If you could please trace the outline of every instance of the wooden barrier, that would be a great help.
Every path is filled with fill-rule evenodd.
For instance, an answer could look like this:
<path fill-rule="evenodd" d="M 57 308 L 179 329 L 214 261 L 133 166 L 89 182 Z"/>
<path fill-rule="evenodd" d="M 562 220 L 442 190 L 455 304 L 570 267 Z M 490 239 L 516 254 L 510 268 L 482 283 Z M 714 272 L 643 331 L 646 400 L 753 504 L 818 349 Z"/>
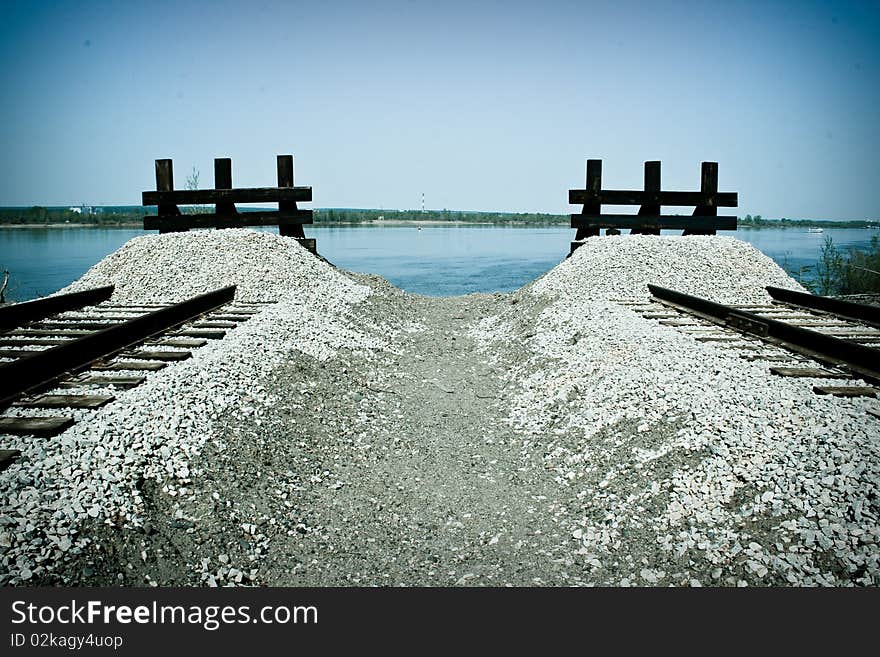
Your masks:
<path fill-rule="evenodd" d="M 581 214 L 571 214 L 571 227 L 577 229 L 575 240 L 571 244 L 571 253 L 581 244 L 583 239 L 599 235 L 600 229 L 605 228 L 610 235 L 619 234 L 619 229 L 630 228 L 632 234 L 660 234 L 660 229 L 682 229 L 685 235 L 715 235 L 717 230 L 736 230 L 737 216 L 717 216 L 717 207 L 736 207 L 738 203 L 737 192 L 718 192 L 718 164 L 714 162 L 703 162 L 701 172 L 701 187 L 699 192 L 661 191 L 661 163 L 657 161 L 644 162 L 644 191 L 614 190 L 602 189 L 602 160 L 588 159 L 585 189 L 569 189 L 569 204 L 584 204 Z M 611 205 L 640 205 L 637 215 L 601 214 L 602 204 Z M 671 206 L 696 206 L 692 215 L 660 215 L 662 205 Z"/>
<path fill-rule="evenodd" d="M 296 203 L 312 201 L 312 187 L 294 187 L 293 155 L 278 155 L 277 160 L 278 186 L 261 188 L 232 188 L 232 164 L 230 158 L 217 158 L 214 162 L 215 189 L 191 190 L 174 190 L 172 159 L 156 159 L 156 191 L 145 191 L 142 195 L 142 205 L 158 207 L 157 215 L 144 216 L 144 230 L 157 230 L 161 233 L 184 231 L 194 228 L 223 228 L 270 225 L 278 225 L 280 235 L 294 237 L 312 252 L 316 252 L 315 240 L 306 238 L 302 226 L 313 222 L 313 210 L 300 210 Z M 278 202 L 278 210 L 238 212 L 235 203 L 271 203 Z M 214 213 L 181 213 L 179 205 L 214 204 Z"/>

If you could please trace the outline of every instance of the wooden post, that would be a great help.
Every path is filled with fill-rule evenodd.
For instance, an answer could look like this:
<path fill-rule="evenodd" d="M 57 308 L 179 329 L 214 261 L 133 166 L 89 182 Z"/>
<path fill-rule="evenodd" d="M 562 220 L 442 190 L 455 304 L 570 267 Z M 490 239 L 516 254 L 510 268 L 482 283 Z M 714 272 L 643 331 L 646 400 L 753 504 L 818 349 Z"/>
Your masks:
<path fill-rule="evenodd" d="M 586 190 L 597 194 L 601 192 L 602 184 L 602 159 L 587 159 L 586 182 Z M 592 236 L 599 236 L 599 228 L 583 227 L 577 229 L 575 241 L 571 243 L 570 256 L 580 245 L 579 240 Z M 601 203 L 590 202 L 583 205 L 582 214 L 587 215 L 599 215 L 601 212 Z"/>
<path fill-rule="evenodd" d="M 157 192 L 174 191 L 173 176 L 173 167 L 171 159 L 157 159 L 155 162 L 156 186 Z M 158 216 L 179 215 L 182 214 L 176 204 L 160 204 L 158 207 Z M 188 229 L 168 229 L 160 229 L 160 233 L 183 231 Z"/>
<path fill-rule="evenodd" d="M 232 189 L 232 166 L 230 158 L 215 158 L 214 163 L 214 189 Z M 230 201 L 218 201 L 215 205 L 215 211 L 218 216 L 226 217 L 238 214 L 234 202 Z"/>
<path fill-rule="evenodd" d="M 715 196 L 718 191 L 718 162 L 702 162 L 701 169 L 701 193 L 705 195 L 704 204 L 696 207 L 692 216 L 717 216 L 717 208 Z M 690 229 L 683 231 L 683 235 L 716 235 L 716 230 L 704 230 Z"/>
<path fill-rule="evenodd" d="M 647 192 L 660 192 L 661 188 L 661 161 L 647 161 L 644 165 L 644 190 Z M 650 216 L 656 216 L 661 214 L 660 204 L 642 204 L 637 215 Z M 641 229 L 632 229 L 630 234 L 660 235 L 660 228 L 643 228 Z"/>
<path fill-rule="evenodd" d="M 277 170 L 278 188 L 294 187 L 294 180 L 293 155 L 277 155 Z M 299 224 L 283 225 L 279 226 L 279 234 L 283 236 L 288 236 L 300 239 L 305 239 L 303 226 Z M 295 201 L 279 201 L 279 211 L 290 210 L 297 210 L 297 206 Z"/>

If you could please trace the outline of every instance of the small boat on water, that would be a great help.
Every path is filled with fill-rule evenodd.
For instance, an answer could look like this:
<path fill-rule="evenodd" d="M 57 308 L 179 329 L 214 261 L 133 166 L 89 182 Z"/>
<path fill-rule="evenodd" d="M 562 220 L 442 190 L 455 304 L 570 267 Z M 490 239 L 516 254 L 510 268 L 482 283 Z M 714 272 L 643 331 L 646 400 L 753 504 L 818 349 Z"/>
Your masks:
<path fill-rule="evenodd" d="M 822 233 L 824 232 L 822 228 L 809 228 L 808 227 L 807 232 L 812 233 Z"/>

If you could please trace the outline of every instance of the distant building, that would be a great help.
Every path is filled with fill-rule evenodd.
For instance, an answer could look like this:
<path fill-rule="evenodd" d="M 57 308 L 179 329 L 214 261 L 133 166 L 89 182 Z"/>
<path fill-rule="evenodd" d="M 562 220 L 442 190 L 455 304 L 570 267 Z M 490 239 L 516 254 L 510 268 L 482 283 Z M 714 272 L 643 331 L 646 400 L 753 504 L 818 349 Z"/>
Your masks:
<path fill-rule="evenodd" d="M 82 208 L 78 207 L 69 207 L 68 210 L 75 213 L 80 214 L 82 213 Z"/>

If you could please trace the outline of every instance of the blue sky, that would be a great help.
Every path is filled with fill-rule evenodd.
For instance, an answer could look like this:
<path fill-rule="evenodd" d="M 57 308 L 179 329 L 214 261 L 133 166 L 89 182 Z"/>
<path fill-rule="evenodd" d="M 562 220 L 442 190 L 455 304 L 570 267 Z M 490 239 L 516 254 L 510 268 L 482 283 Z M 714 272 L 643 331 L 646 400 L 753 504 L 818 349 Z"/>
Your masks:
<path fill-rule="evenodd" d="M 314 207 L 416 208 L 424 191 L 427 208 L 568 213 L 567 189 L 583 186 L 586 157 L 602 158 L 606 187 L 640 188 L 644 160 L 662 159 L 664 189 L 697 189 L 701 160 L 719 161 L 720 190 L 740 192 L 739 215 L 868 219 L 880 218 L 875 192 L 880 183 L 880 2 L 423 2 L 395 2 L 0 2 L 0 79 L 4 92 L 0 110 L 0 205 L 138 204 L 142 190 L 154 188 L 153 159 L 173 157 L 178 188 L 194 165 L 200 170 L 202 186 L 212 186 L 213 157 L 232 157 L 235 186 L 275 185 L 275 154 L 294 153 L 297 183 L 313 186 Z"/>

